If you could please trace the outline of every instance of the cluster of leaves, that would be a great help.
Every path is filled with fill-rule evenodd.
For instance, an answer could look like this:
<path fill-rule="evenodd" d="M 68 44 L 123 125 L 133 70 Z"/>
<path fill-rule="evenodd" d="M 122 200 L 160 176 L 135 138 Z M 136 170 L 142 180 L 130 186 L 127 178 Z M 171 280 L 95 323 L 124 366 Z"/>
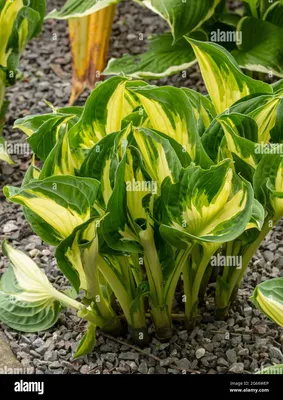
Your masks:
<path fill-rule="evenodd" d="M 46 330 L 56 322 L 62 304 L 78 310 L 78 315 L 88 321 L 88 329 L 77 351 L 77 356 L 90 352 L 94 346 L 96 326 L 114 333 L 121 331 L 118 303 L 126 319 L 134 340 L 139 343 L 148 341 L 146 317 L 150 312 L 158 337 L 168 338 L 171 333 L 173 300 L 181 273 L 184 295 L 186 328 L 192 328 L 197 317 L 199 299 L 208 282 L 211 272 L 211 257 L 216 254 L 243 257 L 242 269 L 228 265 L 219 271 L 216 288 L 216 313 L 221 317 L 226 312 L 252 256 L 268 232 L 283 214 L 283 161 L 280 155 L 282 139 L 282 81 L 272 85 L 257 81 L 243 74 L 228 51 L 215 44 L 188 39 L 198 59 L 209 97 L 186 88 L 158 87 L 123 77 L 114 77 L 98 85 L 83 107 L 54 108 L 51 114 L 31 116 L 16 121 L 15 126 L 25 132 L 35 155 L 44 163 L 40 170 L 33 164 L 27 172 L 22 187 L 5 186 L 4 192 L 8 200 L 23 205 L 25 215 L 33 230 L 46 242 L 56 247 L 55 255 L 58 266 L 82 300 L 78 301 L 52 287 L 43 273 L 28 257 L 4 243 L 4 251 L 10 259 L 10 267 L 1 280 L 0 303 L 0 319 L 12 328 L 28 331 Z"/>
<path fill-rule="evenodd" d="M 127 54 L 120 59 L 111 59 L 104 73 L 118 75 L 122 74 L 139 79 L 153 79 L 167 76 L 185 70 L 197 61 L 193 49 L 185 44 L 185 35 L 198 40 L 213 41 L 226 47 L 233 55 L 240 66 L 249 70 L 267 73 L 282 77 L 283 73 L 282 65 L 283 49 L 281 41 L 283 33 L 283 0 L 242 0 L 243 6 L 233 12 L 229 11 L 226 0 L 189 0 L 185 1 L 167 0 L 134 0 L 139 4 L 148 8 L 157 14 L 168 23 L 171 32 L 154 36 L 150 41 L 148 51 L 142 55 L 134 56 Z M 60 18 L 65 19 L 82 17 L 98 11 L 111 5 L 116 5 L 121 0 L 90 0 L 82 2 L 78 0 L 68 0 L 61 10 L 54 10 L 49 16 L 53 18 Z"/>
<path fill-rule="evenodd" d="M 15 83 L 18 65 L 21 54 L 25 46 L 29 40 L 40 33 L 45 13 L 45 0 L 16 0 L 12 1 L 4 0 L 0 0 L 0 134 L 3 127 L 5 113 L 7 106 L 7 102 L 5 102 L 5 88 Z M 0 159 L 12 164 L 12 160 L 4 150 L 4 142 L 1 136 L 0 141 L 1 148 L 0 155 Z"/>
<path fill-rule="evenodd" d="M 279 326 L 283 327 L 283 278 L 274 278 L 266 281 L 257 286 L 252 297 L 252 300 L 256 307 L 268 316 L 272 321 L 276 322 Z M 283 364 L 276 364 L 278 365 L 268 366 L 257 373 L 261 374 L 283 374 Z"/>

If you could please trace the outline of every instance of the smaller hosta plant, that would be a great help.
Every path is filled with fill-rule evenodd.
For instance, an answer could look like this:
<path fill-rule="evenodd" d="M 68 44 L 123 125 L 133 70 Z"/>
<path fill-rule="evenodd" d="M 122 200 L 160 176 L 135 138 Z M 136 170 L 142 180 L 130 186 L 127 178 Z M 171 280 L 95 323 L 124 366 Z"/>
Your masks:
<path fill-rule="evenodd" d="M 257 286 L 252 297 L 253 303 L 265 314 L 273 321 L 277 323 L 279 326 L 283 327 L 283 278 L 276 278 L 264 282 Z"/>
<path fill-rule="evenodd" d="M 144 53 L 134 56 L 125 53 L 121 59 L 110 59 L 106 68 L 107 55 L 113 20 L 117 5 L 122 0 L 68 0 L 60 10 L 54 9 L 47 18 L 68 19 L 70 36 L 73 58 L 73 85 L 71 103 L 79 96 L 86 86 L 93 88 L 102 75 L 119 75 L 128 76 L 139 79 L 157 79 L 181 72 L 186 76 L 185 71 L 197 61 L 196 55 L 192 47 L 186 44 L 185 36 L 204 41 L 211 41 L 226 47 L 236 60 L 240 66 L 248 70 L 266 73 L 272 76 L 283 77 L 282 59 L 283 55 L 283 50 L 281 38 L 283 34 L 283 1 L 255 0 L 243 0 L 239 8 L 232 12 L 227 0 L 134 0 L 140 5 L 148 8 L 167 22 L 169 31 L 149 38 L 148 50 Z M 138 32 L 137 41 L 145 40 L 144 32 Z"/>
<path fill-rule="evenodd" d="M 2 131 L 7 103 L 5 100 L 5 93 L 6 87 L 15 83 L 19 61 L 21 55 L 28 41 L 41 32 L 42 25 L 45 12 L 45 0 L 1 0 L 0 3 L 0 134 Z M 0 159 L 12 164 L 13 163 L 9 156 L 5 151 L 5 144 L 3 138 L 0 136 Z"/>
<path fill-rule="evenodd" d="M 150 38 L 148 49 L 144 54 L 133 56 L 126 53 L 121 59 L 111 59 L 104 73 L 117 75 L 122 73 L 128 76 L 145 79 L 155 79 L 174 74 L 185 70 L 196 62 L 196 57 L 191 47 L 184 45 L 184 37 L 188 36 L 205 41 L 211 41 L 226 47 L 240 66 L 248 70 L 261 72 L 276 76 L 283 77 L 282 61 L 283 51 L 281 38 L 283 33 L 283 1 L 255 0 L 243 0 L 237 9 L 233 11 L 229 10 L 229 2 L 225 0 L 191 0 L 187 1 L 163 0 L 141 0 L 137 2 L 147 7 L 167 21 L 171 32 L 160 35 L 156 35 Z"/>
<path fill-rule="evenodd" d="M 251 299 L 255 306 L 262 312 L 271 320 L 276 323 L 283 328 L 283 278 L 276 278 L 274 279 L 268 280 L 258 285 L 255 290 Z M 283 364 L 268 366 L 264 368 L 257 373 L 261 374 L 278 374 L 283 375 Z"/>
<path fill-rule="evenodd" d="M 188 39 L 199 61 L 209 94 L 209 98 L 191 90 L 171 87 L 158 87 L 123 77 L 114 77 L 98 85 L 83 107 L 54 108 L 51 114 L 32 116 L 16 121 L 15 125 L 28 135 L 28 141 L 34 152 L 43 161 L 41 170 L 31 165 L 27 172 L 21 187 L 5 186 L 4 191 L 7 199 L 23 206 L 25 216 L 33 229 L 43 240 L 56 248 L 55 255 L 58 266 L 76 292 L 81 304 L 77 314 L 89 322 L 86 334 L 79 346 L 77 356 L 92 350 L 95 342 L 95 326 L 117 335 L 122 331 L 121 317 L 126 320 L 134 341 L 139 344 L 148 342 L 147 317 L 151 316 L 158 338 L 168 338 L 172 333 L 172 311 L 176 289 L 180 281 L 184 306 L 185 326 L 190 330 L 196 322 L 199 300 L 209 281 L 215 259 L 224 258 L 224 264 L 220 265 L 216 287 L 216 314 L 223 318 L 236 293 L 242 277 L 256 249 L 283 212 L 281 205 L 281 164 L 273 154 L 262 154 L 262 148 L 270 150 L 270 142 L 277 151 L 282 141 L 281 131 L 282 81 L 273 86 L 252 79 L 243 74 L 230 54 L 218 45 Z M 2 289 L 7 302 L 15 289 L 9 286 L 9 272 L 2 278 L 6 282 Z M 7 312 L 1 314 L 2 321 L 11 326 L 12 316 Z M 225 262 L 233 257 L 241 259 L 241 267 Z M 24 331 L 25 318 L 21 322 Z M 25 307 L 34 307 L 27 302 Z"/>

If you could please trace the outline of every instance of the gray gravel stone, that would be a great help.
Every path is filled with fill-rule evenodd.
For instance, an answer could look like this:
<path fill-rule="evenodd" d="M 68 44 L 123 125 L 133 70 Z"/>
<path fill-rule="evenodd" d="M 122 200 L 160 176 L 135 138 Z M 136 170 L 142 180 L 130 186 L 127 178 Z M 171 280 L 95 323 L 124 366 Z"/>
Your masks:
<path fill-rule="evenodd" d="M 166 374 L 166 368 L 162 367 L 159 365 L 157 365 L 155 369 L 156 373 L 159 374 Z"/>
<path fill-rule="evenodd" d="M 138 361 L 139 359 L 139 355 L 138 353 L 130 352 L 123 352 L 125 353 L 120 353 L 119 355 L 119 359 L 128 360 Z"/>
<path fill-rule="evenodd" d="M 264 251 L 264 256 L 266 260 L 267 261 L 272 262 L 274 259 L 274 253 L 270 251 Z"/>
<path fill-rule="evenodd" d="M 57 352 L 53 351 L 46 351 L 44 355 L 44 360 L 47 361 L 57 361 L 58 357 L 58 356 Z"/>
<path fill-rule="evenodd" d="M 162 366 L 162 367 L 170 365 L 172 362 L 172 358 L 168 357 L 169 358 L 166 358 L 160 361 L 160 366 Z"/>
<path fill-rule="evenodd" d="M 168 373 L 176 375 L 177 374 L 179 374 L 179 371 L 175 369 L 169 368 L 168 369 Z"/>
<path fill-rule="evenodd" d="M 180 368 L 185 369 L 183 370 L 190 369 L 191 369 L 191 363 L 188 359 L 184 358 L 178 361 L 176 361 L 176 365 Z"/>
<path fill-rule="evenodd" d="M 49 363 L 49 368 L 54 369 L 56 369 L 61 367 L 61 363 L 58 361 L 53 361 L 53 363 L 52 361 L 50 365 Z"/>
<path fill-rule="evenodd" d="M 88 374 L 90 371 L 90 366 L 88 365 L 83 365 L 80 369 L 80 373 L 83 374 Z"/>
<path fill-rule="evenodd" d="M 283 361 L 283 355 L 280 349 L 277 348 L 273 346 L 271 346 L 269 351 L 270 355 L 270 357 L 275 358 L 281 361 Z"/>
<path fill-rule="evenodd" d="M 249 367 L 252 372 L 257 370 L 258 368 L 258 362 L 256 360 L 252 360 L 251 365 L 250 363 L 250 367 Z"/>
<path fill-rule="evenodd" d="M 220 357 L 217 361 L 217 363 L 219 366 L 223 366 L 228 367 L 229 365 L 229 363 L 225 359 L 221 357 L 221 359 Z"/>
<path fill-rule="evenodd" d="M 244 364 L 242 363 L 235 363 L 229 368 L 229 372 L 232 372 L 238 374 L 238 373 L 242 373 L 244 370 Z"/>
<path fill-rule="evenodd" d="M 226 351 L 226 355 L 228 360 L 231 364 L 233 364 L 237 362 L 237 355 L 235 350 L 234 349 L 230 349 Z"/>
<path fill-rule="evenodd" d="M 142 361 L 138 368 L 138 372 L 140 372 L 142 374 L 146 374 L 148 373 L 148 369 L 147 364 L 145 361 Z"/>
<path fill-rule="evenodd" d="M 249 354 L 249 350 L 246 348 L 239 350 L 238 353 L 239 356 L 248 356 Z"/>
<path fill-rule="evenodd" d="M 204 357 L 206 350 L 204 348 L 200 348 L 196 350 L 195 354 L 197 359 L 202 359 L 200 358 Z"/>
<path fill-rule="evenodd" d="M 10 221 L 6 223 L 3 227 L 3 233 L 9 233 L 15 231 L 19 230 L 18 229 L 18 227 L 14 222 Z"/>

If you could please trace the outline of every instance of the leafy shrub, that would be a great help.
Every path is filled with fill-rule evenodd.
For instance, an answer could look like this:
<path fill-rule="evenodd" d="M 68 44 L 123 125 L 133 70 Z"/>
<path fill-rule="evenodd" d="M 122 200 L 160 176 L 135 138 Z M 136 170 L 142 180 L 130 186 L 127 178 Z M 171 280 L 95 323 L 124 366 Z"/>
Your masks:
<path fill-rule="evenodd" d="M 148 341 L 146 318 L 150 312 L 158 337 L 167 338 L 171 335 L 173 300 L 181 274 L 184 291 L 185 325 L 189 330 L 194 326 L 198 313 L 199 299 L 209 280 L 213 266 L 212 257 L 240 257 L 242 266 L 225 264 L 219 269 L 216 288 L 216 316 L 224 317 L 252 257 L 261 242 L 283 213 L 282 201 L 283 191 L 281 146 L 282 140 L 282 82 L 271 85 L 255 80 L 243 74 L 230 54 L 218 45 L 188 39 L 196 54 L 210 96 L 205 96 L 187 88 L 159 87 L 123 77 L 114 77 L 98 85 L 83 107 L 54 108 L 51 114 L 28 116 L 14 123 L 28 135 L 28 142 L 43 164 L 41 169 L 31 165 L 20 188 L 7 186 L 3 189 L 7 199 L 23 206 L 25 215 L 33 230 L 46 242 L 56 247 L 55 256 L 59 267 L 81 299 L 77 301 L 54 289 L 31 259 L 4 243 L 3 248 L 10 261 L 10 267 L 2 278 L 0 297 L 0 319 L 12 328 L 31 331 L 46 329 L 56 323 L 61 306 L 73 307 L 88 324 L 88 329 L 78 349 L 77 356 L 91 351 L 94 345 L 96 327 L 115 333 L 121 333 L 121 321 L 118 303 L 135 341 L 141 343 Z"/>
<path fill-rule="evenodd" d="M 161 35 L 154 35 L 150 40 L 147 52 L 138 56 L 125 55 L 120 59 L 111 59 L 104 73 L 106 74 L 125 75 L 140 79 L 155 79 L 174 74 L 185 70 L 197 61 L 193 50 L 190 46 L 186 46 L 185 36 L 189 36 L 194 39 L 206 41 L 212 41 L 222 45 L 230 51 L 240 66 L 248 70 L 261 72 L 283 77 L 282 61 L 283 53 L 282 40 L 283 30 L 283 4 L 281 0 L 274 1 L 264 0 L 242 0 L 242 6 L 232 12 L 228 7 L 228 0 L 189 0 L 185 1 L 167 0 L 136 0 L 137 3 L 148 8 L 157 14 L 167 22 L 171 31 Z M 107 7 L 109 16 L 120 0 L 91 0 L 82 2 L 78 0 L 68 0 L 62 9 L 51 12 L 50 17 L 59 19 L 80 18 L 98 12 Z M 101 14 L 101 19 L 108 25 L 106 14 Z M 95 22 L 99 25 L 99 17 Z M 86 27 L 86 19 L 82 24 Z M 142 35 L 139 40 L 144 40 Z M 92 36 L 91 30 L 88 36 Z M 103 42 L 101 48 L 105 48 Z"/>
<path fill-rule="evenodd" d="M 22 51 L 29 40 L 40 33 L 45 12 L 45 0 L 16 0 L 12 1 L 0 0 L 0 134 L 2 131 L 5 113 L 7 106 L 7 102 L 5 102 L 5 88 L 10 85 L 14 84 L 16 79 L 16 71 Z M 0 135 L 0 144 L 1 148 L 0 155 L 0 159 L 12 164 L 13 162 L 4 150 L 4 140 Z"/>

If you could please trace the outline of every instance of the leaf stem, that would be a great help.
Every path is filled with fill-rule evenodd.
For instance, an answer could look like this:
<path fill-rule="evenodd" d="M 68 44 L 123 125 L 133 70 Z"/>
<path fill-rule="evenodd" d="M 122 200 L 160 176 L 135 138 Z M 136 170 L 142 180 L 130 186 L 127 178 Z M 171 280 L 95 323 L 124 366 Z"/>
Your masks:
<path fill-rule="evenodd" d="M 233 272 L 228 276 L 224 268 L 224 273 L 222 277 L 222 283 L 218 284 L 216 290 L 216 296 L 215 300 L 216 304 L 216 314 L 222 318 L 227 310 L 231 301 L 231 298 L 239 286 L 242 279 L 245 273 L 254 254 L 266 236 L 272 228 L 270 225 L 271 217 L 267 217 L 263 226 L 257 238 L 251 245 L 247 247 L 242 256 L 242 268 L 240 269 L 234 268 Z M 272 224 L 271 223 L 272 227 L 277 221 Z"/>
<path fill-rule="evenodd" d="M 195 273 L 192 268 L 192 263 L 187 266 L 183 271 L 184 286 L 185 300 L 185 324 L 188 329 L 191 329 L 194 325 L 195 321 L 197 317 L 199 298 L 199 293 L 202 281 L 207 267 L 210 261 L 212 256 L 217 250 L 221 244 L 203 244 L 203 251 L 201 259 Z"/>

